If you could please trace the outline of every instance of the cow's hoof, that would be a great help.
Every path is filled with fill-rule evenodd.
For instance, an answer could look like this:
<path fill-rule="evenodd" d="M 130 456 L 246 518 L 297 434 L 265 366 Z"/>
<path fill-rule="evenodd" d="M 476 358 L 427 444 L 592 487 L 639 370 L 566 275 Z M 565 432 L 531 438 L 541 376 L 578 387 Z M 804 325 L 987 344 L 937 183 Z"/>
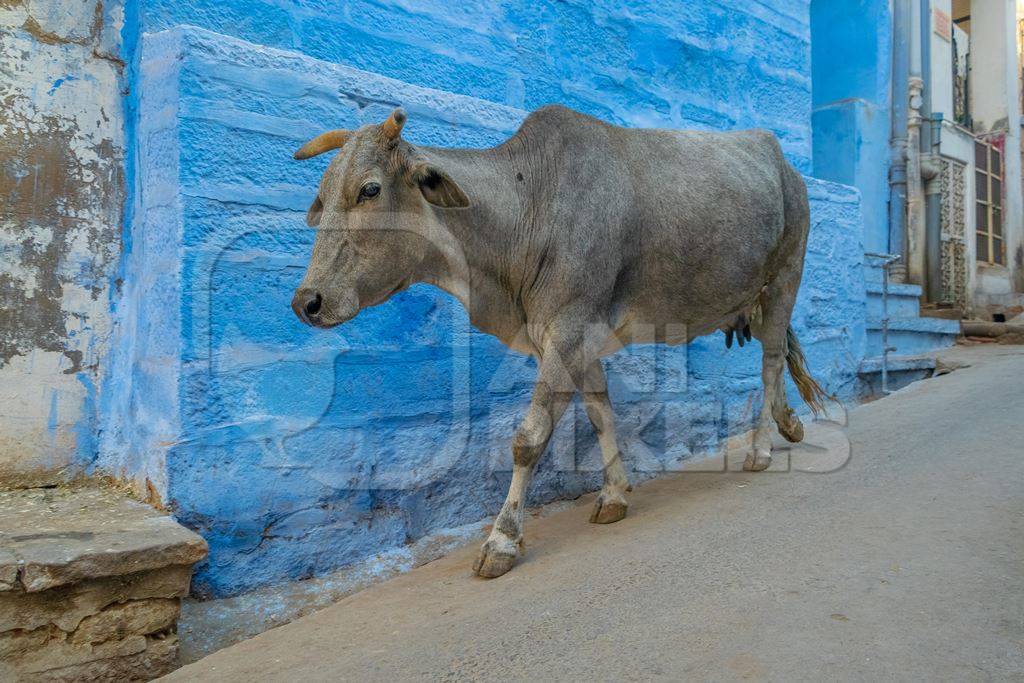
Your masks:
<path fill-rule="evenodd" d="M 489 539 L 482 546 L 474 563 L 473 568 L 474 573 L 483 578 L 495 578 L 504 574 L 511 570 L 518 556 L 515 544 L 511 550 L 507 548 L 505 543 L 499 543 Z"/>
<path fill-rule="evenodd" d="M 752 451 L 746 458 L 743 467 L 744 471 L 762 471 L 767 469 L 771 464 L 771 454 L 763 451 Z"/>
<path fill-rule="evenodd" d="M 790 415 L 787 421 L 781 421 L 777 423 L 778 432 L 788 441 L 792 443 L 797 443 L 802 441 L 804 437 L 804 429 L 801 421 L 794 415 Z"/>
<path fill-rule="evenodd" d="M 602 492 L 596 500 L 589 522 L 599 524 L 610 524 L 621 520 L 626 517 L 628 506 L 624 501 L 617 501 L 609 499 Z"/>

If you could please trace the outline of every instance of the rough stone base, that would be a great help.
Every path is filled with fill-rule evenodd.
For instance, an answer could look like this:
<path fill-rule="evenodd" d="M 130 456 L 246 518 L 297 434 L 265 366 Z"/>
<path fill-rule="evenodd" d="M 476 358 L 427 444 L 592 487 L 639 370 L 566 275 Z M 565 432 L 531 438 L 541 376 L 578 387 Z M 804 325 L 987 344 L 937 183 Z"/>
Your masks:
<path fill-rule="evenodd" d="M 69 682 L 88 681 L 148 681 L 168 673 L 177 667 L 178 649 L 178 637 L 172 633 L 153 636 L 131 636 L 122 640 L 105 643 L 100 646 L 79 649 L 78 657 L 91 657 L 83 661 L 62 665 L 51 656 L 34 664 L 19 666 L 14 672 L 15 680 L 27 682 L 44 681 L 65 681 Z M 73 655 L 67 661 L 74 662 L 77 656 Z"/>
<path fill-rule="evenodd" d="M 176 631 L 181 599 L 188 594 L 193 563 L 205 557 L 205 542 L 156 510 L 103 489 L 36 489 L 0 493 L 0 606 L 0 680 L 35 681 L 147 681 L 171 671 L 177 665 L 178 641 Z"/>

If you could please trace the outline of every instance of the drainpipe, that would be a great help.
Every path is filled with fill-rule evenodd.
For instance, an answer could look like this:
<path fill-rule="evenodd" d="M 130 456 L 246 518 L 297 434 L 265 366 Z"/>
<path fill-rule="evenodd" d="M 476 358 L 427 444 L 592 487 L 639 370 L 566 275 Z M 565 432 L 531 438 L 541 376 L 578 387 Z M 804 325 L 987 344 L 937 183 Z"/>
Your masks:
<path fill-rule="evenodd" d="M 907 138 L 906 155 L 907 159 L 906 174 L 907 183 L 906 206 L 906 222 L 904 234 L 903 249 L 905 274 L 904 281 L 919 284 L 923 278 L 922 242 L 924 231 L 924 203 L 921 167 L 921 159 L 922 91 L 924 84 L 921 74 L 921 5 L 928 0 L 910 0 L 910 73 L 906 95 L 908 104 Z"/>
<path fill-rule="evenodd" d="M 893 60 L 892 97 L 893 109 L 891 123 L 889 189 L 889 253 L 906 257 L 905 247 L 907 210 L 907 165 L 910 58 L 911 42 L 910 38 L 912 9 L 910 0 L 893 0 Z M 906 261 L 894 263 L 891 267 L 892 278 L 902 283 L 906 278 Z"/>
<path fill-rule="evenodd" d="M 933 167 L 931 176 L 927 179 L 926 192 L 926 236 L 927 299 L 934 304 L 942 301 L 944 295 L 942 283 L 941 244 L 941 138 L 943 114 L 939 112 L 931 115 L 930 160 Z"/>
<path fill-rule="evenodd" d="M 918 263 L 920 267 L 927 300 L 934 303 L 942 298 L 941 269 L 941 226 L 940 221 L 941 201 L 940 160 L 939 147 L 942 115 L 933 116 L 932 105 L 931 42 L 931 0 L 920 0 L 920 35 L 922 90 L 921 96 L 922 104 L 921 111 L 922 125 L 920 130 L 921 176 L 925 182 L 925 195 L 923 235 L 923 249 L 918 250 Z"/>

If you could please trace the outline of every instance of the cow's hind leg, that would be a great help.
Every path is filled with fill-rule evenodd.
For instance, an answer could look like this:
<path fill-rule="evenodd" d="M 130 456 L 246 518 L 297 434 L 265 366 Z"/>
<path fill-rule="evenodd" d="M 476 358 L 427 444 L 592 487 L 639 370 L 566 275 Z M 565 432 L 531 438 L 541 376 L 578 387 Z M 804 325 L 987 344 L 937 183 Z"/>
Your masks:
<path fill-rule="evenodd" d="M 754 326 L 754 334 L 760 341 L 762 348 L 762 380 L 764 392 L 764 400 L 755 429 L 752 450 L 744 462 L 744 470 L 759 471 L 768 468 L 771 463 L 771 435 L 773 418 L 780 431 L 787 439 L 798 435 L 802 437 L 802 426 L 793 414 L 786 401 L 783 373 L 787 354 L 787 335 L 801 272 L 795 268 L 793 273 L 781 275 L 765 289 L 760 300 L 760 318 Z"/>
<path fill-rule="evenodd" d="M 755 333 L 762 345 L 762 377 L 764 389 L 764 403 L 755 429 L 753 449 L 744 464 L 744 469 L 756 471 L 765 469 L 771 464 L 771 421 L 775 422 L 780 434 L 792 443 L 803 440 L 803 425 L 789 405 L 785 391 L 783 365 L 787 366 L 802 398 L 815 414 L 824 410 L 823 403 L 829 397 L 809 373 L 800 343 L 789 323 L 795 300 L 799 277 L 791 277 L 769 287 L 761 301 L 762 315 L 761 323 L 755 327 Z"/>
<path fill-rule="evenodd" d="M 625 496 L 630 487 L 615 434 L 613 412 L 608 394 L 605 374 L 600 361 L 594 361 L 587 368 L 583 390 L 585 408 L 589 418 L 597 434 L 602 454 L 604 477 L 604 483 L 596 501 L 590 519 L 591 523 L 606 524 L 616 522 L 626 517 L 628 507 Z"/>
<path fill-rule="evenodd" d="M 772 413 L 781 384 L 779 378 L 783 370 L 785 351 L 785 331 L 779 340 L 773 333 L 767 333 L 760 339 L 762 346 L 762 378 L 764 389 L 764 401 L 755 430 L 752 450 L 748 455 L 744 463 L 744 469 L 750 471 L 758 471 L 766 469 L 771 463 L 771 443 Z"/>
<path fill-rule="evenodd" d="M 772 404 L 772 414 L 779 432 L 787 441 L 794 443 L 802 441 L 804 434 L 803 424 L 793 409 L 789 406 L 785 388 L 785 374 L 781 371 L 778 376 L 774 400 Z"/>

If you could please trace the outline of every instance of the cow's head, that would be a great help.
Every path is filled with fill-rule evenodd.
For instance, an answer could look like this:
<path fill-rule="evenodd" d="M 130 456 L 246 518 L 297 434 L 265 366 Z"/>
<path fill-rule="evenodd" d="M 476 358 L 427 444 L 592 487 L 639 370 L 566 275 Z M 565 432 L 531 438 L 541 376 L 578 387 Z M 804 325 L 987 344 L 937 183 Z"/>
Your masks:
<path fill-rule="evenodd" d="M 423 158 L 414 147 L 399 137 L 406 118 L 403 111 L 397 108 L 383 124 L 365 126 L 355 131 L 333 130 L 314 138 L 295 153 L 295 159 L 306 159 L 334 149 L 340 149 L 322 177 L 317 196 L 307 213 L 307 224 L 318 229 L 311 258 L 305 277 L 293 296 L 292 309 L 303 322 L 318 327 L 332 327 L 353 318 L 361 309 L 378 304 L 425 276 L 426 261 L 435 252 L 427 235 L 436 218 L 436 207 L 447 209 L 468 207 L 469 199 L 445 171 Z"/>

